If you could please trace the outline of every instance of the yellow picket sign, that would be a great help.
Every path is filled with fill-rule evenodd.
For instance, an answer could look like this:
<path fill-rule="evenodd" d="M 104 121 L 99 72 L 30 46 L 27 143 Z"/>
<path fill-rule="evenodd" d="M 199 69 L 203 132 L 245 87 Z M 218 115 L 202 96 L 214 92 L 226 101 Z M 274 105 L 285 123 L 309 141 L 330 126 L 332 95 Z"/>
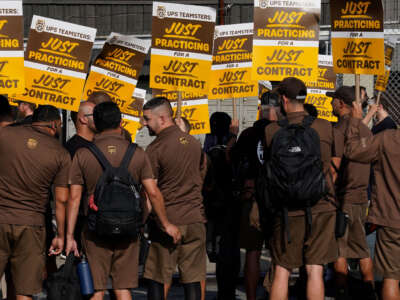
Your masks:
<path fill-rule="evenodd" d="M 305 81 L 313 81 L 317 78 L 319 39 L 319 20 L 321 4 L 320 0 L 300 1 L 280 1 L 254 0 L 254 26 L 253 49 L 253 65 L 252 80 L 261 80 L 280 81 L 286 77 L 295 77 Z"/>
<path fill-rule="evenodd" d="M 123 35 L 115 33 L 111 33 L 105 43 L 102 51 L 93 64 L 88 78 L 86 82 L 83 98 L 85 100 L 94 92 L 102 92 L 107 93 L 116 104 L 120 107 L 121 111 L 124 110 L 130 101 L 136 87 L 138 78 L 146 56 L 150 46 L 150 41 L 139 39 L 133 36 Z"/>
<path fill-rule="evenodd" d="M 95 39 L 96 29 L 43 17 L 34 15 L 32 21 L 27 48 L 25 54 L 25 91 L 20 95 L 15 96 L 17 99 L 38 104 L 48 104 L 63 109 L 78 111 L 85 82 L 92 47 Z"/>
<path fill-rule="evenodd" d="M 124 105 L 120 106 L 121 110 L 122 113 L 131 115 L 132 116 L 140 118 L 143 114 L 143 106 L 146 101 L 145 99 L 146 95 L 146 90 L 135 88 L 134 92 L 130 100 L 131 101 L 125 101 Z"/>
<path fill-rule="evenodd" d="M 82 91 L 85 81 L 84 77 L 82 78 L 49 72 L 42 69 L 30 68 L 25 64 L 26 83 L 25 92 L 22 94 L 16 97 L 18 100 L 35 103 L 38 105 L 42 105 L 46 104 L 55 106 L 58 108 L 77 111 L 79 109 Z"/>
<path fill-rule="evenodd" d="M 315 61 L 318 56 L 318 47 L 311 46 L 307 47 L 307 45 L 314 45 L 306 43 L 303 47 L 288 46 L 284 47 L 268 46 L 260 46 L 255 44 L 253 50 L 253 78 L 261 80 L 268 80 L 279 81 L 287 77 L 296 77 L 304 81 L 311 81 L 316 80 L 318 73 L 317 65 Z M 263 42 L 258 43 L 263 45 Z M 291 45 L 293 42 L 289 42 Z"/>
<path fill-rule="evenodd" d="M 331 22 L 331 30 L 332 50 L 334 71 L 338 73 L 359 74 L 382 75 L 385 73 L 384 56 L 383 8 L 381 1 L 358 1 L 336 0 L 330 2 Z"/>
<path fill-rule="evenodd" d="M 122 116 L 122 127 L 130 133 L 131 135 L 132 142 L 134 142 L 135 141 L 138 129 L 141 127 L 140 120 L 139 118 L 132 116 L 124 114 Z"/>
<path fill-rule="evenodd" d="M 250 97 L 257 96 L 257 82 L 251 80 L 253 28 L 253 23 L 245 23 L 243 24 L 236 24 L 216 26 L 214 36 L 213 62 L 209 86 L 208 99 L 224 99 Z"/>
<path fill-rule="evenodd" d="M 152 21 L 152 46 L 150 64 L 150 87 L 154 89 L 163 89 L 195 92 L 204 94 L 208 94 L 208 86 L 209 74 L 211 67 L 214 29 L 215 27 L 216 13 L 215 9 L 209 7 L 177 4 L 162 2 L 153 2 Z"/>
<path fill-rule="evenodd" d="M 23 22 L 22 1 L 1 1 L 0 20 L 0 89 L 0 94 L 15 95 L 24 91 L 24 65 L 23 30 Z"/>
<path fill-rule="evenodd" d="M 336 75 L 333 70 L 333 61 L 332 56 L 320 55 L 319 60 L 318 74 L 319 74 L 317 81 L 307 82 L 305 83 L 308 91 L 307 96 L 305 103 L 311 104 L 317 108 L 318 114 L 318 118 L 324 119 L 333 122 L 337 122 L 337 117 L 333 115 L 332 110 L 332 103 L 331 105 L 332 98 L 326 96 L 326 92 L 331 91 L 331 92 L 335 91 L 336 87 Z"/>
<path fill-rule="evenodd" d="M 174 57 L 170 57 L 163 55 L 156 55 L 156 53 L 163 53 L 152 48 L 152 52 L 150 68 L 150 86 L 158 89 L 179 90 L 197 93 L 206 94 L 208 93 L 208 80 L 211 67 L 211 59 L 210 61 L 192 58 L 197 56 L 191 55 L 187 58 Z"/>
<path fill-rule="evenodd" d="M 108 94 L 112 100 L 114 102 L 121 108 L 126 106 L 133 93 L 136 84 L 131 83 L 111 77 L 104 75 L 108 71 L 103 71 L 102 69 L 92 66 L 91 71 L 88 78 L 86 82 L 83 97 L 84 101 L 94 92 L 104 92 Z"/>
<path fill-rule="evenodd" d="M 390 75 L 393 56 L 393 53 L 396 45 L 388 41 L 385 44 L 385 75 L 381 75 L 377 76 L 375 87 L 376 90 L 383 92 L 385 91 L 389 80 Z"/>
<path fill-rule="evenodd" d="M 204 99 L 200 100 L 182 101 L 182 112 L 181 116 L 187 119 L 191 125 L 191 129 L 190 134 L 192 135 L 205 134 L 210 133 L 209 113 L 208 106 L 208 99 Z M 176 102 L 172 102 L 171 105 L 175 114 L 177 107 Z"/>

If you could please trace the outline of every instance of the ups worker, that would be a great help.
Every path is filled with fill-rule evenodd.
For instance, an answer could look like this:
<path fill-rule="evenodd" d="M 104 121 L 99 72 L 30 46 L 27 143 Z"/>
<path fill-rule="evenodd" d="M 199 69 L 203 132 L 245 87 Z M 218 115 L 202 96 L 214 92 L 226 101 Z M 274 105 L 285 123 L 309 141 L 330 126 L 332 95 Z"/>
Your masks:
<path fill-rule="evenodd" d="M 350 161 L 344 156 L 339 164 L 333 165 L 337 172 L 336 189 L 336 194 L 343 211 L 349 216 L 348 223 L 344 236 L 338 239 L 339 253 L 339 258 L 334 264 L 336 275 L 336 281 L 338 289 L 338 295 L 337 299 L 345 299 L 348 297 L 347 280 L 348 268 L 347 259 L 358 259 L 363 279 L 367 284 L 367 288 L 362 291 L 366 293 L 363 299 L 374 298 L 373 286 L 374 278 L 372 268 L 372 264 L 367 243 L 365 229 L 365 222 L 367 215 L 368 199 L 367 190 L 369 181 L 370 169 L 370 163 L 359 163 Z M 348 86 L 342 86 L 334 92 L 327 92 L 326 95 L 333 98 L 332 103 L 333 113 L 339 120 L 335 127 L 338 133 L 340 142 L 336 143 L 340 155 L 344 153 L 345 136 L 351 117 L 352 104 L 355 99 L 355 88 Z M 360 127 L 360 133 L 362 137 L 370 137 L 372 134 L 368 127 L 363 124 Z"/>
<path fill-rule="evenodd" d="M 109 241 L 97 236 L 94 232 L 89 231 L 85 225 L 82 235 L 83 250 L 88 259 L 92 274 L 95 292 L 92 299 L 103 299 L 104 292 L 107 288 L 107 280 L 111 276 L 113 289 L 118 300 L 124 300 L 131 299 L 130 289 L 138 286 L 138 266 L 139 244 L 137 240 L 125 239 Z M 101 165 L 88 148 L 81 148 L 75 153 L 69 176 L 71 195 L 68 205 L 68 220 L 66 253 L 73 251 L 77 257 L 79 255 L 74 237 L 74 232 L 84 184 L 88 195 L 94 194 L 96 184 L 103 171 Z M 99 134 L 95 136 L 94 143 L 103 153 L 112 166 L 119 166 L 130 143 L 121 135 L 121 114 L 117 105 L 112 102 L 104 102 L 95 106 L 93 113 L 94 123 Z M 133 156 L 128 169 L 134 180 L 142 184 L 152 203 L 153 207 L 159 218 L 163 229 L 175 241 L 179 239 L 179 229 L 171 224 L 165 216 L 162 196 L 156 185 L 150 163 L 146 154 L 139 146 Z M 86 215 L 88 208 L 88 201 L 85 197 L 83 207 Z"/>
<path fill-rule="evenodd" d="M 347 141 L 345 149 L 345 155 L 349 160 L 361 163 L 373 163 L 373 168 L 375 179 L 367 221 L 373 224 L 378 225 L 374 259 L 374 267 L 376 272 L 384 277 L 382 295 L 382 299 L 387 300 L 396 299 L 400 299 L 399 283 L 400 277 L 400 204 L 400 131 L 395 129 L 388 129 L 374 136 L 364 137 L 362 133 L 363 124 L 361 124 L 362 112 L 361 105 L 353 103 L 352 117 L 356 117 L 350 119 L 346 137 Z"/>
<path fill-rule="evenodd" d="M 45 213 L 50 189 L 53 183 L 55 190 L 57 236 L 53 239 L 50 249 L 49 255 L 57 255 L 63 250 L 64 239 L 65 208 L 68 197 L 68 173 L 70 165 L 70 157 L 68 153 L 56 139 L 61 132 L 61 121 L 59 112 L 54 106 L 44 105 L 35 110 L 32 119 L 32 124 L 3 128 L 0 132 L 0 268 L 0 274 L 3 274 L 6 264 L 10 262 L 12 278 L 16 291 L 17 299 L 22 300 L 32 299 L 32 295 L 41 292 L 46 253 L 45 246 Z"/>
<path fill-rule="evenodd" d="M 326 181 L 327 191 L 326 200 L 323 196 L 311 209 L 312 218 L 311 231 L 307 229 L 307 223 L 304 210 L 289 211 L 287 224 L 291 239 L 289 243 L 281 216 L 277 216 L 274 224 L 270 246 L 271 250 L 272 262 L 274 266 L 270 300 L 288 299 L 288 281 L 292 269 L 305 265 L 307 276 L 307 300 L 324 299 L 323 265 L 337 260 L 338 250 L 335 235 L 336 208 L 333 203 L 335 199 L 335 192 L 330 169 L 332 157 L 336 155 L 335 147 L 336 133 L 328 121 L 316 118 L 310 126 L 318 133 L 320 140 L 320 146 L 321 160 L 323 164 L 323 171 Z M 307 88 L 301 80 L 293 77 L 283 79 L 277 90 L 280 95 L 281 112 L 286 116 L 289 124 L 300 124 L 307 114 L 304 109 L 304 103 L 307 93 Z M 276 123 L 272 123 L 265 128 L 266 147 L 270 148 L 274 135 L 282 128 Z"/>
<path fill-rule="evenodd" d="M 144 125 L 148 127 L 150 134 L 158 137 L 145 149 L 149 156 L 160 189 L 164 197 L 167 216 L 170 221 L 177 225 L 182 235 L 181 241 L 177 244 L 167 237 L 155 223 L 150 229 L 150 237 L 152 241 L 145 267 L 144 277 L 149 279 L 149 299 L 163 299 L 163 284 L 171 283 L 173 273 L 177 265 L 180 271 L 180 279 L 184 286 L 185 299 L 200 300 L 201 295 L 200 282 L 205 279 L 206 271 L 206 256 L 205 241 L 206 237 L 203 201 L 201 194 L 202 185 L 201 170 L 200 171 L 202 151 L 200 143 L 190 135 L 181 131 L 175 124 L 173 120 L 173 113 L 169 102 L 166 98 L 160 97 L 148 101 L 143 108 Z"/>

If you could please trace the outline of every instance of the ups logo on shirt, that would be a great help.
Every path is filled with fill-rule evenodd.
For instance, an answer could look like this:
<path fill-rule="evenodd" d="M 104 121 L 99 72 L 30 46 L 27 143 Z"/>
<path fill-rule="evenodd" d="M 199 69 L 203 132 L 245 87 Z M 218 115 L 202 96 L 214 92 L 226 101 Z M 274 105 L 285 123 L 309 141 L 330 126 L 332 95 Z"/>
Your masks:
<path fill-rule="evenodd" d="M 108 153 L 112 155 L 116 153 L 117 151 L 117 147 L 115 146 L 107 146 L 107 149 Z"/>
<path fill-rule="evenodd" d="M 31 138 L 29 139 L 28 139 L 27 143 L 27 147 L 32 150 L 36 148 L 38 144 L 38 141 L 32 138 Z"/>
<path fill-rule="evenodd" d="M 186 137 L 181 137 L 180 136 L 179 141 L 182 145 L 186 145 L 189 144 L 188 139 L 187 141 Z"/>

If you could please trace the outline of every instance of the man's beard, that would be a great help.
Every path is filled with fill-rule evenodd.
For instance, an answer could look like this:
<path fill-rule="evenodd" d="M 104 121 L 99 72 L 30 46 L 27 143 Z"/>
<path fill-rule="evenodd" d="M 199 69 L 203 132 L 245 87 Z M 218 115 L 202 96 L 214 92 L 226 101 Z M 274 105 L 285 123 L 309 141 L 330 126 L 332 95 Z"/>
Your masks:
<path fill-rule="evenodd" d="M 148 126 L 147 126 L 149 133 L 150 136 L 154 136 L 157 134 Z"/>
<path fill-rule="evenodd" d="M 283 101 L 280 101 L 280 110 L 282 115 L 285 116 L 287 115 L 283 105 Z"/>

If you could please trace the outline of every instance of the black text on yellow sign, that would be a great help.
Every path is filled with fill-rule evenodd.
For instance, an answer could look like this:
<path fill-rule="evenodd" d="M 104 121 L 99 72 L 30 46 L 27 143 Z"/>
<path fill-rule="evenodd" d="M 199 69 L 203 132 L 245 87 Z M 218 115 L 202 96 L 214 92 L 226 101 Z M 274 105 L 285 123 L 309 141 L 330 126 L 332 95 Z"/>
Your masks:
<path fill-rule="evenodd" d="M 182 105 L 182 114 L 181 116 L 186 118 L 189 122 L 191 126 L 190 134 L 193 135 L 202 134 L 206 134 L 210 132 L 209 116 L 208 105 L 206 104 L 202 104 L 198 105 Z M 176 110 L 176 106 L 172 108 L 175 113 Z M 197 101 L 189 101 L 189 103 L 194 103 Z"/>
<path fill-rule="evenodd" d="M 13 94 L 22 93 L 24 89 L 24 78 L 23 61 L 23 57 L 8 57 L 6 58 L 0 58 L 0 94 Z"/>
<path fill-rule="evenodd" d="M 120 108 L 126 106 L 127 102 L 130 98 L 133 93 L 135 86 L 133 85 L 117 79 L 105 76 L 96 72 L 91 72 L 87 81 L 84 92 L 83 99 L 87 100 L 90 95 L 94 92 L 102 92 L 107 93 L 110 97 Z"/>
<path fill-rule="evenodd" d="M 252 78 L 254 80 L 262 80 L 279 81 L 287 77 L 296 77 L 305 81 L 315 81 L 318 75 L 317 67 L 319 62 L 313 58 L 318 57 L 318 47 L 296 47 L 290 46 L 291 41 L 282 41 L 281 44 L 288 44 L 289 47 L 283 46 L 279 47 L 271 46 L 254 46 L 253 51 L 254 56 Z"/>
<path fill-rule="evenodd" d="M 26 77 L 26 84 L 25 91 L 22 95 L 18 95 L 18 99 L 29 102 L 32 102 L 40 105 L 44 104 L 53 105 L 59 108 L 68 110 L 77 111 L 79 107 L 80 103 L 81 92 L 84 84 L 84 79 L 44 71 L 30 68 L 25 68 L 26 73 L 30 75 Z"/>
<path fill-rule="evenodd" d="M 385 70 L 384 65 L 384 48 L 383 39 L 365 38 L 364 37 L 351 39 L 345 38 L 332 38 L 334 65 L 334 71 L 338 73 L 367 74 L 365 75 L 383 74 Z M 359 37 L 359 33 L 353 33 L 358 37 Z"/>
<path fill-rule="evenodd" d="M 152 55 L 151 58 L 152 62 L 150 68 L 151 77 L 150 78 L 150 88 L 179 90 L 199 93 L 202 94 L 207 94 L 208 90 L 207 91 L 208 85 L 206 79 L 211 67 L 211 61 L 200 60 L 188 58 L 169 57 L 158 55 Z"/>
<path fill-rule="evenodd" d="M 213 70 L 210 82 L 210 91 L 208 95 L 209 99 L 220 99 L 237 98 L 257 96 L 257 83 L 251 81 L 251 68 L 238 68 L 236 69 L 231 69 Z"/>

